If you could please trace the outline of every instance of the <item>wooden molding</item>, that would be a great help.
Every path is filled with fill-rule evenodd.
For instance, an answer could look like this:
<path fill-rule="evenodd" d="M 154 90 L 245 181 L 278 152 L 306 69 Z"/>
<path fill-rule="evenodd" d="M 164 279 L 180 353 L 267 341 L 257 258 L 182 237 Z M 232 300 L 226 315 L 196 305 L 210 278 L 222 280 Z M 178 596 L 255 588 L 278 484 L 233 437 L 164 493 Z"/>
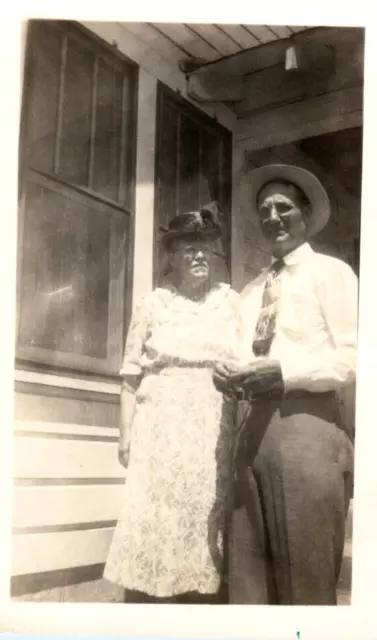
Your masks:
<path fill-rule="evenodd" d="M 219 81 L 216 75 L 207 74 L 206 76 L 200 76 L 193 74 L 188 77 L 187 92 L 190 98 L 195 101 L 201 103 L 216 103 L 220 102 L 225 103 L 232 102 L 232 103 L 244 100 L 245 94 L 242 77 L 238 76 L 231 77 L 226 77 L 223 81 Z"/>
<path fill-rule="evenodd" d="M 363 125 L 363 89 L 361 85 L 355 88 L 351 88 L 324 94 L 316 97 L 268 109 L 239 121 L 239 127 L 236 133 L 236 145 L 245 151 L 250 151 L 284 144 L 308 137 Z"/>
<path fill-rule="evenodd" d="M 107 382 L 81 378 L 77 378 L 40 372 L 17 369 L 15 372 L 15 382 L 31 383 L 37 385 L 43 385 L 61 388 L 79 390 L 119 396 L 121 387 L 121 383 L 111 383 Z"/>

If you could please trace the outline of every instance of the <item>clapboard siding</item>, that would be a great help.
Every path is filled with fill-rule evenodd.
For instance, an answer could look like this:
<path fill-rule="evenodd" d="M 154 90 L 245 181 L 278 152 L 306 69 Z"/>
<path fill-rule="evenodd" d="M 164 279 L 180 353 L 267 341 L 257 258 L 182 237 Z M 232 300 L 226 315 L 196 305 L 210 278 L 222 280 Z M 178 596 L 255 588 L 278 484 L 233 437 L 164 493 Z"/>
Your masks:
<path fill-rule="evenodd" d="M 104 563 L 106 559 L 114 528 L 101 528 L 100 529 L 29 534 L 13 535 L 12 572 L 13 576 L 43 572 Z"/>
<path fill-rule="evenodd" d="M 103 572 L 103 564 L 84 567 L 53 571 L 25 576 L 13 576 L 11 586 L 13 599 L 18 601 L 35 602 L 50 602 L 61 603 L 65 602 L 78 603 L 94 603 L 123 602 L 124 594 L 122 587 L 110 583 L 102 578 Z"/>
<path fill-rule="evenodd" d="M 40 600 L 48 600 L 53 596 L 49 592 L 49 584 L 53 585 L 58 571 L 63 572 L 59 580 L 64 581 L 75 580 L 85 567 L 96 567 L 96 581 L 101 577 L 115 525 L 122 507 L 123 485 L 110 484 L 104 486 L 99 483 L 101 470 L 111 483 L 126 475 L 116 460 L 116 443 L 85 440 L 94 433 L 101 438 L 111 437 L 114 432 L 114 428 L 27 421 L 18 421 L 15 425 L 15 447 L 18 464 L 23 464 L 18 453 L 23 450 L 22 456 L 38 464 L 28 467 L 28 478 L 44 478 L 50 483 L 55 478 L 63 482 L 73 481 L 72 485 L 23 486 L 18 484 L 24 477 L 16 463 L 16 485 L 14 489 L 13 514 L 13 539 L 12 562 L 13 590 L 27 599 L 27 594 L 38 592 L 34 585 L 43 584 L 44 594 L 40 595 Z M 349 604 L 351 591 L 352 545 L 352 504 L 347 524 L 347 537 L 341 574 L 338 587 L 339 604 Z M 84 591 L 86 599 L 110 600 L 119 600 L 119 596 L 110 595 L 111 588 L 103 585 L 96 596 L 91 592 L 99 589 L 99 582 L 95 589 L 88 586 Z M 56 598 L 77 599 L 66 585 Z M 91 484 L 83 486 L 77 484 L 80 479 L 87 478 Z M 60 454 L 64 462 L 62 467 L 56 464 Z M 66 436 L 85 439 L 84 440 L 65 440 Z M 45 449 L 52 444 L 58 447 L 55 451 Z M 67 449 L 62 453 L 62 446 Z M 98 484 L 94 479 L 96 473 Z"/>
<path fill-rule="evenodd" d="M 117 427 L 119 423 L 119 395 L 101 394 L 96 393 L 96 399 L 91 398 L 86 391 L 73 390 L 45 385 L 39 385 L 31 393 L 30 387 L 37 386 L 28 384 L 28 392 L 20 392 L 20 382 L 16 388 L 14 403 L 15 419 L 20 421 L 29 420 L 53 422 L 76 423 L 112 427 Z"/>
<path fill-rule="evenodd" d="M 117 458 L 118 429 L 116 424 L 119 408 L 113 398 L 97 396 L 95 400 L 82 400 L 79 392 L 73 397 L 65 398 L 63 388 L 59 398 L 42 395 L 40 387 L 36 386 L 37 394 L 17 392 L 16 397 L 17 416 L 14 426 L 14 480 L 13 503 L 12 594 L 23 594 L 24 598 L 43 589 L 48 600 L 48 590 L 60 582 L 64 585 L 64 599 L 70 600 L 70 585 L 90 574 L 90 568 L 97 567 L 94 577 L 86 579 L 98 581 L 101 576 L 114 528 L 122 507 L 125 473 Z M 59 421 L 51 420 L 55 402 L 58 409 L 55 413 Z M 99 414 L 102 418 L 99 424 L 91 422 Z M 106 601 L 106 584 L 101 591 Z"/>
<path fill-rule="evenodd" d="M 122 498 L 124 490 L 123 485 L 85 485 L 83 486 L 16 486 L 14 490 L 13 513 L 13 527 L 17 529 L 31 527 L 42 527 L 58 525 L 71 525 L 101 521 L 113 521 L 118 518 L 122 505 Z"/>
<path fill-rule="evenodd" d="M 45 434 L 51 437 L 68 436 L 82 436 L 83 439 L 87 438 L 99 438 L 103 437 L 104 440 L 111 438 L 112 442 L 117 440 L 117 430 L 111 427 L 106 427 L 94 425 L 57 423 L 56 421 L 52 423 L 40 421 L 16 421 L 15 426 L 15 433 L 18 434 L 25 432 L 31 436 L 37 434 Z"/>
<path fill-rule="evenodd" d="M 240 119 L 237 134 L 237 141 L 243 149 L 250 151 L 260 149 L 268 146 L 279 145 L 314 136 L 355 127 L 362 126 L 363 88 L 359 86 L 333 91 L 323 95 L 279 106 L 275 108 L 263 109 L 248 119 Z"/>
<path fill-rule="evenodd" d="M 49 432 L 47 438 L 42 435 L 32 436 L 28 434 L 17 436 L 15 440 L 14 473 L 16 478 L 120 478 L 124 476 L 124 470 L 117 460 L 117 441 L 108 442 L 103 440 L 75 439 L 69 439 L 69 434 L 64 434 L 66 439 Z M 85 438 L 90 436 L 81 436 Z"/>

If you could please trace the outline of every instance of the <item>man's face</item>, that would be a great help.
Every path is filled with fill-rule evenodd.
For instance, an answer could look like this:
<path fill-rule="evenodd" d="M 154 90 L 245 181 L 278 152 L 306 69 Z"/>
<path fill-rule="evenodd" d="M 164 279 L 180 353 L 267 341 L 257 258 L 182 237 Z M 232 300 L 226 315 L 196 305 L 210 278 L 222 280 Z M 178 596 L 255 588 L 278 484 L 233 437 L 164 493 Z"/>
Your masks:
<path fill-rule="evenodd" d="M 261 191 L 259 195 L 257 204 L 261 229 L 264 236 L 268 242 L 274 254 L 279 256 L 283 256 L 296 248 L 305 242 L 306 238 L 306 223 L 308 212 L 304 207 L 301 202 L 300 196 L 295 186 L 277 182 L 274 182 L 267 185 Z"/>

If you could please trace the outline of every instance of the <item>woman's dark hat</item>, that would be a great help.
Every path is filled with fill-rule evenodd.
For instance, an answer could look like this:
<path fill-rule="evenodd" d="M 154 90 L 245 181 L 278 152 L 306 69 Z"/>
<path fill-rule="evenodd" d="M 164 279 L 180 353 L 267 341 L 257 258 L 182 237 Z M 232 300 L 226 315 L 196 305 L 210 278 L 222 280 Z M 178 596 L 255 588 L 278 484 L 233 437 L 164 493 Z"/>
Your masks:
<path fill-rule="evenodd" d="M 162 239 L 163 244 L 166 250 L 174 239 L 178 239 L 192 237 L 200 238 L 204 239 L 215 240 L 221 237 L 222 231 L 220 221 L 221 213 L 221 209 L 218 202 L 213 201 L 207 205 L 203 206 L 200 210 L 183 213 L 177 215 L 170 220 L 168 228 Z"/>
<path fill-rule="evenodd" d="M 310 172 L 300 167 L 291 165 L 279 164 L 272 164 L 263 166 L 253 170 L 249 174 L 249 178 L 252 191 L 252 199 L 251 203 L 253 211 L 257 212 L 257 201 L 258 195 L 263 187 L 269 182 L 283 180 L 288 181 L 299 187 L 305 194 L 311 204 L 311 212 L 307 228 L 307 232 L 308 238 L 317 234 L 327 223 L 330 217 L 331 209 L 329 198 L 324 188 L 316 176 Z"/>

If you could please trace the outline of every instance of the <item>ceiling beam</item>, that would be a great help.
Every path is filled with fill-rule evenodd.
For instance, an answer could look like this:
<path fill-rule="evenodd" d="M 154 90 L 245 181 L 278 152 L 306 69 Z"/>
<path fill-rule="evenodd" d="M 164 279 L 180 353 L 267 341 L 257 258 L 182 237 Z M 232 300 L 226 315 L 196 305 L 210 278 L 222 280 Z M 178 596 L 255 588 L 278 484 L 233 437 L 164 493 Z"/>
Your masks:
<path fill-rule="evenodd" d="M 300 32 L 289 37 L 258 46 L 204 65 L 189 75 L 204 78 L 209 75 L 215 76 L 219 79 L 236 75 L 243 76 L 280 63 L 285 57 L 286 48 L 294 43 L 301 43 L 314 44 L 320 46 L 332 46 L 340 42 L 344 47 L 364 43 L 364 28 L 327 27 L 317 27 Z"/>
<path fill-rule="evenodd" d="M 187 92 L 191 99 L 199 103 L 235 103 L 244 101 L 245 93 L 243 78 L 240 76 L 227 77 L 220 83 L 216 75 L 212 76 L 209 73 L 205 78 L 193 74 L 188 77 Z"/>
<path fill-rule="evenodd" d="M 318 75 L 328 75 L 332 70 L 332 65 L 334 61 L 334 48 L 320 43 L 306 42 L 297 42 L 293 39 L 291 44 L 287 43 L 287 48 L 285 52 L 285 70 L 291 73 L 288 75 L 307 73 Z"/>
<path fill-rule="evenodd" d="M 235 142 L 238 148 L 248 151 L 275 146 L 334 131 L 342 130 L 363 125 L 363 87 L 359 86 L 324 94 L 319 96 L 264 110 L 239 121 L 235 134 Z"/>
<path fill-rule="evenodd" d="M 276 64 L 250 74 L 242 76 L 235 70 L 234 74 L 221 76 L 216 72 L 209 72 L 213 65 L 207 69 L 207 73 L 196 72 L 189 75 L 187 91 L 192 100 L 201 103 L 231 103 L 238 118 L 243 118 L 252 113 L 270 106 L 275 106 L 348 87 L 357 86 L 363 82 L 364 68 L 364 47 L 363 42 L 345 43 L 341 40 L 331 47 L 319 44 L 307 43 L 286 45 L 285 53 Z"/>
<path fill-rule="evenodd" d="M 330 49 L 331 59 L 326 52 L 318 52 L 317 58 L 312 58 L 312 69 L 308 70 L 300 69 L 289 71 L 285 71 L 283 64 L 274 66 L 244 77 L 242 88 L 244 98 L 234 105 L 234 109 L 238 118 L 244 118 L 259 110 L 336 91 L 340 89 L 362 85 L 364 72 L 364 54 L 363 45 L 342 48 L 344 47 Z"/>

